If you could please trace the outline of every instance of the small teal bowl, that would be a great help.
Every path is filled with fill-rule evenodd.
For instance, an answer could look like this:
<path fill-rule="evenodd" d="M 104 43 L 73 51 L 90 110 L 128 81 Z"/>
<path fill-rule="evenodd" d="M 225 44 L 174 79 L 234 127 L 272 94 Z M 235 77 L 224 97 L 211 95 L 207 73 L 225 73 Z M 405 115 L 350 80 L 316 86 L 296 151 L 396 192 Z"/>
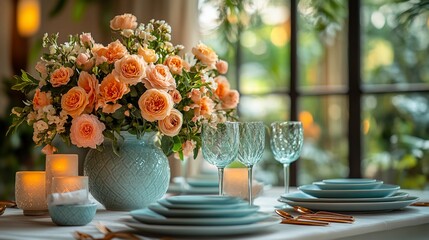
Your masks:
<path fill-rule="evenodd" d="M 60 226 L 83 226 L 91 222 L 94 217 L 96 213 L 97 207 L 97 203 L 89 203 L 91 204 L 77 205 L 54 205 L 48 206 L 49 213 L 53 222 Z"/>

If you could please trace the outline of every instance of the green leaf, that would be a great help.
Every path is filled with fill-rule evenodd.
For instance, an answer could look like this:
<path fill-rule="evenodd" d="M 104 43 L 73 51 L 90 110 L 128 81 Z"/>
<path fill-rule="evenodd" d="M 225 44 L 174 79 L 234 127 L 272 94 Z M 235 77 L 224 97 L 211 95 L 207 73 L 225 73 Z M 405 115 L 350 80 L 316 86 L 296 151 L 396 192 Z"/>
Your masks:
<path fill-rule="evenodd" d="M 172 154 L 173 153 L 172 148 L 173 150 L 173 139 L 169 137 L 164 136 L 161 140 L 161 148 L 166 156 L 168 156 Z"/>
<path fill-rule="evenodd" d="M 14 90 L 20 91 L 26 94 L 27 94 L 31 91 L 37 88 L 39 84 L 39 81 L 30 75 L 28 74 L 23 70 L 20 71 L 22 72 L 21 76 L 15 75 L 14 78 L 17 82 L 15 85 L 13 85 L 11 89 Z"/>
<path fill-rule="evenodd" d="M 177 136 L 174 136 L 173 139 L 173 144 L 174 142 L 173 148 L 173 152 L 178 152 L 182 150 L 182 143 L 181 139 Z"/>
<path fill-rule="evenodd" d="M 49 16 L 52 17 L 53 17 L 59 14 L 64 8 L 66 4 L 67 0 L 58 0 L 55 5 L 51 10 L 49 13 Z"/>

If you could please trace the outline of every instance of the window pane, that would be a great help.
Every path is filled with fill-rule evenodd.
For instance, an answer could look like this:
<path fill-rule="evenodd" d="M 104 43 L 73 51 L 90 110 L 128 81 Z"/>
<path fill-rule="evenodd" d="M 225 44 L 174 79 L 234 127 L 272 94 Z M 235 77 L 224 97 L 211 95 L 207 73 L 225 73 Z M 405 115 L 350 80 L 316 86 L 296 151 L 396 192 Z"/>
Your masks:
<path fill-rule="evenodd" d="M 249 28 L 243 31 L 240 39 L 242 54 L 242 62 L 240 74 L 240 91 L 245 94 L 266 93 L 274 91 L 284 91 L 288 85 L 290 72 L 289 67 L 290 26 L 290 19 L 289 6 L 287 6 L 285 1 L 275 0 L 266 1 L 266 6 L 260 9 L 259 14 L 254 16 L 254 23 L 249 26 Z"/>
<path fill-rule="evenodd" d="M 298 6 L 299 15 L 297 30 L 298 28 L 298 39 L 299 81 L 299 88 L 311 89 L 322 86 L 327 87 L 332 87 L 345 86 L 347 78 L 347 34 L 346 23 L 347 1 L 318 1 L 300 0 Z M 335 16 L 335 19 L 329 18 L 328 13 L 332 12 Z"/>
<path fill-rule="evenodd" d="M 366 96 L 363 100 L 364 111 L 363 120 L 364 152 L 363 172 L 366 177 L 381 179 L 388 183 L 394 183 L 399 184 L 404 188 L 421 188 L 428 187 L 429 165 L 429 117 L 428 112 L 429 98 L 429 94 L 416 94 L 398 95 L 389 94 L 380 96 Z"/>
<path fill-rule="evenodd" d="M 362 8 L 363 54 L 362 58 L 363 64 L 363 78 L 365 84 L 390 84 L 413 83 L 429 83 L 429 57 L 428 53 L 429 43 L 429 23 L 426 14 L 421 14 L 408 26 L 404 27 L 398 24 L 398 16 L 412 5 L 410 2 L 402 2 L 396 3 L 390 0 L 380 0 L 376 1 L 368 0 L 364 0 Z"/>
<path fill-rule="evenodd" d="M 348 146 L 347 133 L 348 107 L 346 97 L 340 96 L 330 96 L 328 97 L 305 97 L 300 100 L 300 109 L 299 120 L 303 123 L 304 129 L 304 147 L 301 157 L 297 163 L 299 165 L 298 178 L 298 184 L 308 184 L 318 180 L 330 178 L 347 177 L 348 173 Z"/>

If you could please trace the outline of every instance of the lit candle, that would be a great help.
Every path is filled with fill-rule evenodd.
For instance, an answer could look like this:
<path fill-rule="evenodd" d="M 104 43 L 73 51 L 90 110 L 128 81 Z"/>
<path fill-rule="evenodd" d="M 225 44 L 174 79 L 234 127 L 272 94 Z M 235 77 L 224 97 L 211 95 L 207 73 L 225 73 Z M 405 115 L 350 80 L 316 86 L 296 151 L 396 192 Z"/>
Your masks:
<path fill-rule="evenodd" d="M 224 168 L 224 185 L 226 195 L 241 197 L 240 198 L 244 199 L 248 199 L 248 172 L 247 168 Z M 254 197 L 258 196 L 262 189 L 263 185 L 254 180 L 252 183 L 253 187 L 252 188 L 252 192 Z"/>
<path fill-rule="evenodd" d="M 16 172 L 15 191 L 15 199 L 18 207 L 23 210 L 24 215 L 41 215 L 47 213 L 47 204 L 45 188 L 45 171 L 20 171 Z"/>
<path fill-rule="evenodd" d="M 52 177 L 77 176 L 78 174 L 78 155 L 74 154 L 52 154 L 46 156 L 46 195 L 48 196 L 52 191 Z"/>

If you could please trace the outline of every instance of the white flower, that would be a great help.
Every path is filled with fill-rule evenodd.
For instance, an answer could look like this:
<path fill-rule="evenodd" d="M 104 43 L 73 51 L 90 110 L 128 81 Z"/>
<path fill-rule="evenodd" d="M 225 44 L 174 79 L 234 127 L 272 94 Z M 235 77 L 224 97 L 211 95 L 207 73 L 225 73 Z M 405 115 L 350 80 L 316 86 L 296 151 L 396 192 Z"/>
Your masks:
<path fill-rule="evenodd" d="M 121 35 L 122 35 L 128 38 L 134 35 L 134 31 L 131 29 L 125 29 L 121 31 Z"/>
<path fill-rule="evenodd" d="M 50 54 L 55 54 L 56 52 L 56 46 L 52 45 L 49 47 L 49 50 Z"/>

